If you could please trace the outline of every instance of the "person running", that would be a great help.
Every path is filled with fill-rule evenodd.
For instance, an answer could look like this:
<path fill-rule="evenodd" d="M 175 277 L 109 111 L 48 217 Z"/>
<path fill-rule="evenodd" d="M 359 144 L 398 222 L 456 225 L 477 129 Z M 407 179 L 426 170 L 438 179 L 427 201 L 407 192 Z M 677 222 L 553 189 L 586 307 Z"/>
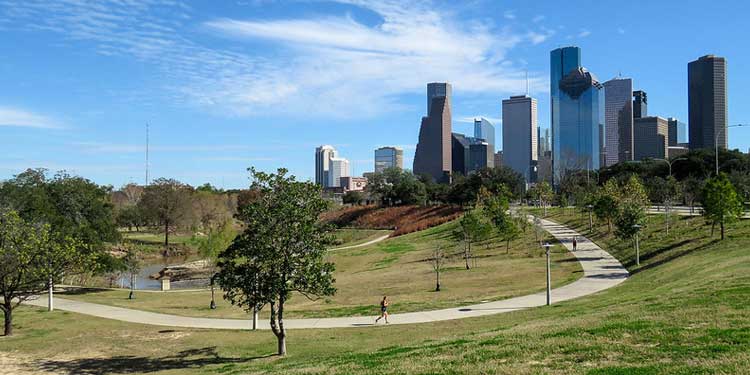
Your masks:
<path fill-rule="evenodd" d="M 577 238 L 575 235 L 572 242 L 573 250 L 574 251 L 578 250 L 577 249 Z"/>
<path fill-rule="evenodd" d="M 388 315 L 387 308 L 389 304 L 389 300 L 388 302 L 387 297 L 385 295 L 380 303 L 381 314 L 375 321 L 376 324 L 381 318 L 384 318 L 386 324 L 388 324 Z"/>

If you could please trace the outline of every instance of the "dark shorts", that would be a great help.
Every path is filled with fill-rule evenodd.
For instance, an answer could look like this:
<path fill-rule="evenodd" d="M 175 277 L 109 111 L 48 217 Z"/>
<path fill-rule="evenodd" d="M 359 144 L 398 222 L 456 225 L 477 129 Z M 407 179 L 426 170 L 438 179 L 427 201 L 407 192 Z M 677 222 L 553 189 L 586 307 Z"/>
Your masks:
<path fill-rule="evenodd" d="M 387 312 L 387 307 L 381 307 L 381 311 L 382 313 Z"/>

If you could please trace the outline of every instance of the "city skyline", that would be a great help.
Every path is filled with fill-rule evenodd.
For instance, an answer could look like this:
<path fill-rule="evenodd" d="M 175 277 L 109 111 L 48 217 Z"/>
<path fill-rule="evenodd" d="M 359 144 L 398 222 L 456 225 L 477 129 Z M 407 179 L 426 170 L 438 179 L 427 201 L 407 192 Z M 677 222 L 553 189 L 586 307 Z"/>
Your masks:
<path fill-rule="evenodd" d="M 614 23 L 583 28 L 569 20 L 583 12 L 593 17 L 606 13 L 606 5 L 592 3 L 577 11 L 546 5 L 530 10 L 520 2 L 466 6 L 442 2 L 426 3 L 433 18 L 418 18 L 426 9 L 413 4 L 363 2 L 356 6 L 344 2 L 247 5 L 178 5 L 147 3 L 140 8 L 124 9 L 113 2 L 102 2 L 99 8 L 41 2 L 2 2 L 25 12 L 0 11 L 0 27 L 9 44 L 25 47 L 8 49 L 0 67 L 0 78 L 6 85 L 0 96 L 0 137 L 7 154 L 0 163 L 0 180 L 32 167 L 62 169 L 114 186 L 145 180 L 145 125 L 151 124 L 151 177 L 173 177 L 195 185 L 207 182 L 226 188 L 247 186 L 247 166 L 269 171 L 284 166 L 301 179 L 315 179 L 308 152 L 317 145 L 331 143 L 350 158 L 353 176 L 372 170 L 374 147 L 396 144 L 404 149 L 404 165 L 412 164 L 417 135 L 413 125 L 425 113 L 424 84 L 433 81 L 453 82 L 453 131 L 470 134 L 474 118 L 484 117 L 501 127 L 499 99 L 525 92 L 528 70 L 530 95 L 539 99 L 540 128 L 549 129 L 548 51 L 563 45 L 578 45 L 586 52 L 585 66 L 605 80 L 622 74 L 637 80 L 653 100 L 648 112 L 688 122 L 687 64 L 709 53 L 725 57 L 731 66 L 728 77 L 728 124 L 747 123 L 750 110 L 740 105 L 750 89 L 750 76 L 742 68 L 750 57 L 733 36 L 750 6 L 734 3 L 723 17 L 669 4 L 625 4 Z M 673 22 L 647 30 L 667 41 L 688 39 L 663 52 L 663 43 L 643 42 L 643 33 L 628 21 L 635 14 L 644 22 L 668 11 Z M 729 148 L 750 149 L 750 136 L 743 127 L 729 129 Z M 387 62 L 392 80 L 373 69 L 353 73 L 340 64 L 357 60 L 362 68 Z M 655 59 L 646 64 L 636 55 L 617 47 L 634 40 Z M 63 20 L 77 17 L 100 22 L 108 14 L 113 14 L 115 27 L 101 22 L 87 25 L 95 34 Z M 446 31 L 435 35 L 436 49 L 428 49 L 415 35 L 424 28 Z M 312 60 L 333 66 L 317 81 L 303 67 Z M 336 35 L 349 31 L 356 43 L 371 39 L 373 51 L 361 52 L 357 45 L 327 35 Z M 697 16 L 717 25 L 700 33 L 688 26 Z M 147 17 L 175 32 L 162 34 L 148 28 Z M 319 32 L 320 40 L 291 32 L 307 27 Z M 152 39 L 138 41 L 131 36 L 152 32 Z M 407 25 L 399 33 L 387 30 L 386 25 Z M 46 20 L 42 27 L 32 28 L 33 18 Z M 482 30 L 472 29 L 477 20 L 486 21 Z M 330 48 L 342 53 L 324 56 Z M 368 60 L 372 52 L 381 57 Z M 495 145 L 503 144 L 499 133 Z"/>

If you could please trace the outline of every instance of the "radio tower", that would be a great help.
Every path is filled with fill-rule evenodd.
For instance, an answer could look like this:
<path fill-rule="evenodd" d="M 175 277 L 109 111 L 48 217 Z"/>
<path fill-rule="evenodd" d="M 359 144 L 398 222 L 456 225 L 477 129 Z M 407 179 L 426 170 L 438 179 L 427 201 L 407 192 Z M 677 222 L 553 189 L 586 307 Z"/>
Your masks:
<path fill-rule="evenodd" d="M 149 184 L 149 125 L 150 124 L 146 123 L 146 139 L 145 160 L 146 164 L 145 179 L 145 183 L 147 187 Z"/>

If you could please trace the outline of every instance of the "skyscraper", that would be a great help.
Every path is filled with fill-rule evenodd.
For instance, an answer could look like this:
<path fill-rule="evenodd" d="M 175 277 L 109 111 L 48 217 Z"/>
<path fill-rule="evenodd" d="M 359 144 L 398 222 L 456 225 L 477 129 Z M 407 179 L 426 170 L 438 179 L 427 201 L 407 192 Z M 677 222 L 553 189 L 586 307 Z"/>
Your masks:
<path fill-rule="evenodd" d="M 633 90 L 632 80 L 628 78 L 615 78 L 604 83 L 605 99 L 605 128 L 606 158 L 605 163 L 607 166 L 616 164 L 623 161 L 633 160 L 633 108 L 632 104 Z"/>
<path fill-rule="evenodd" d="M 457 133 L 451 133 L 452 151 L 451 171 L 454 176 L 460 174 L 465 176 L 469 173 L 470 159 L 470 142 L 463 134 Z"/>
<path fill-rule="evenodd" d="M 375 150 L 374 155 L 374 172 L 381 172 L 388 168 L 394 168 L 403 169 L 403 151 L 401 148 L 393 147 L 382 147 Z"/>
<path fill-rule="evenodd" d="M 450 108 L 450 102 L 452 95 L 452 87 L 449 83 L 437 82 L 428 83 L 427 88 L 427 111 L 428 117 L 431 112 L 432 104 L 432 99 L 442 97 L 447 98 L 448 105 Z"/>
<path fill-rule="evenodd" d="M 579 67 L 566 75 L 559 83 L 558 97 L 552 100 L 558 104 L 558 109 L 553 109 L 553 175 L 555 182 L 559 181 L 567 171 L 574 170 L 596 169 L 600 168 L 601 144 L 600 146 L 601 128 L 604 123 L 604 102 L 602 86 L 593 74 L 583 68 Z"/>
<path fill-rule="evenodd" d="M 652 116 L 634 119 L 634 126 L 635 160 L 642 160 L 646 158 L 655 158 L 664 159 L 668 157 L 668 121 L 661 117 Z"/>
<path fill-rule="evenodd" d="M 637 90 L 632 93 L 633 97 L 633 117 L 635 118 L 648 117 L 647 103 L 648 101 L 646 92 L 641 90 Z"/>
<path fill-rule="evenodd" d="M 580 48 L 572 46 L 553 50 L 550 54 L 550 77 L 552 148 L 553 178 L 557 182 L 564 172 L 571 169 L 599 168 L 599 163 L 601 148 L 599 140 L 600 134 L 599 128 L 604 122 L 604 102 L 602 90 L 602 86 L 591 73 L 581 67 L 581 52 Z"/>
<path fill-rule="evenodd" d="M 324 145 L 316 148 L 315 153 L 315 183 L 324 187 L 329 187 L 329 175 L 330 159 L 336 157 L 336 151 L 331 145 Z"/>
<path fill-rule="evenodd" d="M 329 161 L 328 182 L 328 187 L 341 187 L 341 177 L 350 177 L 350 165 L 348 160 L 343 158 L 332 157 Z"/>
<path fill-rule="evenodd" d="M 691 149 L 708 148 L 713 148 L 715 143 L 720 147 L 727 148 L 727 103 L 726 62 L 725 58 L 712 55 L 706 55 L 688 64 L 688 91 L 689 117 L 688 121 L 689 131 L 689 145 Z"/>
<path fill-rule="evenodd" d="M 431 176 L 436 182 L 450 182 L 450 175 L 452 163 L 451 152 L 451 138 L 452 122 L 450 102 L 451 85 L 447 83 L 429 83 L 428 88 L 428 116 L 422 118 L 419 135 L 419 139 L 416 149 L 413 167 L 414 173 L 418 175 L 425 174 Z M 446 96 L 440 96 L 441 91 Z"/>
<path fill-rule="evenodd" d="M 495 144 L 495 126 L 490 122 L 484 118 L 474 119 L 474 138 L 482 139 L 489 144 L 493 154 L 494 154 Z"/>
<path fill-rule="evenodd" d="M 533 174 L 532 167 L 538 159 L 537 103 L 536 99 L 522 95 L 511 97 L 502 101 L 503 162 L 507 166 L 524 176 L 526 182 L 533 182 Z"/>
<path fill-rule="evenodd" d="M 671 117 L 668 118 L 669 134 L 669 146 L 676 146 L 687 143 L 687 125 L 675 118 Z"/>

